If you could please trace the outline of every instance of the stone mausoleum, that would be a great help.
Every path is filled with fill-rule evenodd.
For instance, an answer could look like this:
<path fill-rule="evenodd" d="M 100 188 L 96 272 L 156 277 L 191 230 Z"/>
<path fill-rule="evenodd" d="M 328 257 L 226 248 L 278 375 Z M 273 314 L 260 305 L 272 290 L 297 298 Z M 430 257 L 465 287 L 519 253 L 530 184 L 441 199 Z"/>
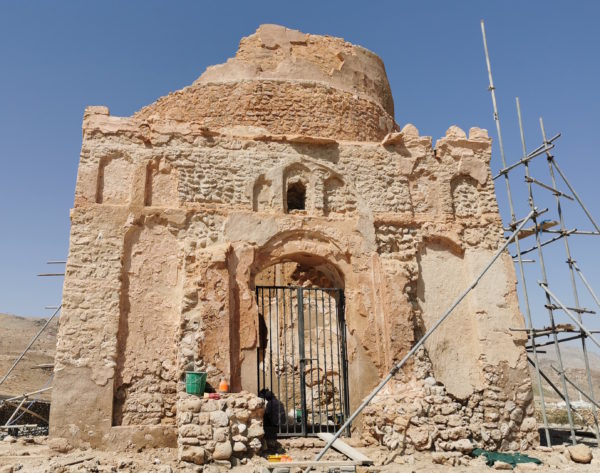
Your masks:
<path fill-rule="evenodd" d="M 335 430 L 481 270 L 504 239 L 490 168 L 491 141 L 484 129 L 472 128 L 467 133 L 453 125 L 435 144 L 412 125 L 399 126 L 394 120 L 394 105 L 383 62 L 374 53 L 338 38 L 312 35 L 274 25 L 265 25 L 241 41 L 236 56 L 225 63 L 208 68 L 192 85 L 161 98 L 130 117 L 112 117 L 105 106 L 87 107 L 83 121 L 83 141 L 76 188 L 56 358 L 50 435 L 101 448 L 179 446 L 181 458 L 196 463 L 256 453 L 264 446 L 264 435 L 300 436 Z M 514 270 L 510 255 L 506 253 L 417 355 L 354 423 L 351 435 L 395 449 L 464 449 L 467 441 L 487 448 L 520 449 L 538 442 L 523 332 L 508 331 L 524 324 L 518 308 Z M 210 388 L 227 379 L 231 393 L 215 401 L 185 394 L 185 371 L 206 371 Z"/>

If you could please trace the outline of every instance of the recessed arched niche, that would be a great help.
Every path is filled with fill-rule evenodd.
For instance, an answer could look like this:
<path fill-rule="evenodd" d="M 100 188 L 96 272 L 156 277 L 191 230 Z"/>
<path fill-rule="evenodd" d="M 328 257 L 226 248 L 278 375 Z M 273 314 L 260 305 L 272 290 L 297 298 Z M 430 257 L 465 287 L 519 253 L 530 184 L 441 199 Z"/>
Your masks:
<path fill-rule="evenodd" d="M 459 218 L 468 217 L 479 217 L 481 214 L 478 184 L 476 180 L 469 176 L 465 175 L 458 175 L 453 178 L 451 182 L 451 190 L 454 215 Z"/>
<path fill-rule="evenodd" d="M 102 204 L 127 204 L 130 200 L 130 193 L 133 174 L 134 166 L 130 159 L 121 155 L 112 155 L 100 159 L 97 182 L 96 195 L 96 202 Z"/>
<path fill-rule="evenodd" d="M 160 206 L 166 207 L 178 205 L 178 178 L 177 173 L 168 162 L 163 159 L 157 159 L 149 162 L 146 168 L 146 178 L 144 198 L 144 204 L 147 206 Z"/>
<path fill-rule="evenodd" d="M 312 210 L 312 190 L 314 187 L 311 183 L 310 174 L 310 170 L 303 165 L 299 164 L 295 164 L 285 169 L 283 178 L 284 188 L 284 213 L 300 213 Z"/>

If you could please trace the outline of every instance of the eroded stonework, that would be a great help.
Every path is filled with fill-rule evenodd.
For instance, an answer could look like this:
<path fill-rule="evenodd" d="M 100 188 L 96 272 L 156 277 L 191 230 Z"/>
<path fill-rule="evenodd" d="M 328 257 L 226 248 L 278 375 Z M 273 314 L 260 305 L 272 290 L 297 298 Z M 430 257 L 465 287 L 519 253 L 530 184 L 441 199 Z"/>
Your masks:
<path fill-rule="evenodd" d="M 345 293 L 350 395 L 350 405 L 355 408 L 392 366 L 405 354 L 482 269 L 502 242 L 503 232 L 490 172 L 491 142 L 485 130 L 452 128 L 434 144 L 411 125 L 398 128 L 383 62 L 373 53 L 335 38 L 310 35 L 267 24 L 241 42 L 237 56 L 221 66 L 211 67 L 192 85 L 158 100 L 129 118 L 112 117 L 105 107 L 87 107 L 83 123 L 83 141 L 76 190 L 56 361 L 51 420 L 51 434 L 109 448 L 136 445 L 176 446 L 177 429 L 193 420 L 177 411 L 178 399 L 184 399 L 184 370 L 206 370 L 213 387 L 224 376 L 234 391 L 257 393 L 258 308 L 253 288 L 275 274 L 268 269 L 276 264 L 298 264 L 294 280 L 307 281 L 312 267 Z M 523 332 L 509 332 L 509 327 L 522 327 L 511 257 L 505 253 L 444 325 L 426 342 L 426 348 L 380 396 L 356 427 L 366 440 L 381 442 L 392 448 L 453 449 L 457 440 L 466 439 L 490 448 L 522 448 L 537 442 Z"/>

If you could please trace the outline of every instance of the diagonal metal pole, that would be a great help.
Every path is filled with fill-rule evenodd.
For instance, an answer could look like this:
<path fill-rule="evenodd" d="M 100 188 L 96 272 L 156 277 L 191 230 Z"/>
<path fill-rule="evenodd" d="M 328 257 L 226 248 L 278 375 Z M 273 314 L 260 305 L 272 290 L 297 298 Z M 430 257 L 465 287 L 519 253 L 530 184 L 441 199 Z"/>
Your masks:
<path fill-rule="evenodd" d="M 565 375 L 567 382 L 589 401 L 592 405 L 596 407 L 600 407 L 600 405 L 583 390 L 575 383 L 571 380 Z M 550 365 L 553 370 L 554 370 L 558 375 L 559 371 L 557 368 L 552 365 Z"/>
<path fill-rule="evenodd" d="M 600 341 L 594 336 L 592 332 L 587 329 L 569 310 L 557 297 L 552 291 L 548 288 L 546 283 L 540 281 L 538 283 L 551 299 L 553 299 L 562 309 L 573 321 L 586 335 L 590 340 L 600 348 Z"/>
<path fill-rule="evenodd" d="M 596 231 L 600 232 L 600 226 L 596 222 L 587 208 L 584 204 L 581 199 L 564 174 L 553 158 L 551 162 L 554 167 L 561 177 L 575 198 L 582 208 L 584 212 L 593 225 L 595 227 Z"/>
<path fill-rule="evenodd" d="M 597 444 L 600 445 L 600 430 L 598 422 L 598 412 L 595 398 L 588 353 L 584 332 L 581 330 L 581 342 L 584 361 L 589 392 L 592 402 L 592 412 L 595 425 L 595 429 Z M 571 285 L 576 309 L 581 309 L 580 304 L 575 275 L 574 265 L 568 240 L 568 235 L 565 234 L 564 243 L 565 251 L 567 258 L 567 263 L 569 270 Z M 552 162 L 554 158 L 549 150 L 543 120 L 540 116 L 539 120 L 541 132 L 546 151 L 549 170 L 553 187 L 556 188 L 557 185 Z M 560 231 L 566 232 L 560 197 L 555 194 L 555 198 L 560 225 Z M 581 311 L 577 310 L 577 315 L 579 322 L 583 322 Z"/>
<path fill-rule="evenodd" d="M 20 395 L 5 399 L 1 400 L 0 401 L 0 406 L 1 408 L 4 404 L 22 399 L 24 397 L 30 397 L 36 394 L 41 394 L 39 393 L 45 392 L 52 389 L 52 386 L 44 388 L 38 390 Z"/>
<path fill-rule="evenodd" d="M 2 385 L 24 356 L 31 347 L 53 319 L 60 311 L 61 305 L 59 305 L 57 309 L 33 338 L 28 345 L 15 361 L 11 367 L 8 371 L 0 381 L 0 385 Z"/>
<path fill-rule="evenodd" d="M 580 277 L 582 281 L 590 293 L 592 297 L 598 306 L 600 307 L 600 299 L 595 293 L 593 289 L 583 274 L 581 270 L 576 263 L 575 261 L 573 265 L 573 266 L 577 273 Z"/>
<path fill-rule="evenodd" d="M 315 458 L 315 461 L 319 461 L 334 443 L 351 424 L 354 420 L 379 392 L 401 369 L 403 366 L 425 342 L 438 327 L 450 316 L 453 311 L 462 301 L 479 283 L 483 277 L 496 261 L 503 253 L 511 242 L 529 219 L 531 219 L 536 212 L 534 208 L 518 226 L 501 247 L 496 252 L 488 263 L 468 287 L 451 305 L 444 313 L 411 349 L 391 370 L 388 374 L 374 389 L 332 437 Z M 313 468 L 309 465 L 304 473 L 310 472 Z"/>
<path fill-rule="evenodd" d="M 564 372 L 562 357 L 557 334 L 555 330 L 556 326 L 554 318 L 554 313 L 551 304 L 551 299 L 546 292 L 546 306 L 552 330 L 552 337 L 554 342 L 555 350 L 561 373 L 561 382 L 566 400 L 567 415 L 571 432 L 571 439 L 574 446 L 577 442 L 569 398 Z M 535 231 L 535 239 L 541 274 L 543 282 L 547 287 L 548 281 L 540 235 L 540 229 L 535 214 L 532 219 Z M 516 96 L 516 104 L 522 149 L 524 158 L 527 155 L 521 111 L 519 98 Z M 528 202 L 531 209 L 535 208 L 533 191 L 530 179 L 529 166 L 529 162 L 524 162 L 524 168 L 528 191 Z"/>
<path fill-rule="evenodd" d="M 560 390 L 551 380 L 544 372 L 541 368 L 539 370 L 543 378 L 548 384 L 558 395 L 564 402 L 565 400 L 564 396 Z M 578 417 L 580 419 L 585 423 L 585 419 L 578 411 L 575 407 L 572 407 L 573 411 Z M 529 363 L 534 366 L 535 364 L 533 360 L 528 356 L 527 358 Z"/>
<path fill-rule="evenodd" d="M 533 356 L 535 363 L 535 368 L 539 389 L 538 394 L 541 401 L 541 406 L 544 429 L 547 445 L 551 447 L 551 440 L 546 412 L 544 395 L 539 370 L 539 362 L 533 334 L 533 325 L 527 285 L 518 235 L 514 239 L 517 252 L 517 261 L 521 280 L 526 320 L 526 325 L 529 330 L 529 337 L 533 346 Z M 507 167 L 503 143 L 494 85 L 485 29 L 485 25 L 483 20 L 481 20 L 481 27 L 485 56 L 489 82 L 489 90 L 491 94 L 494 116 L 498 138 L 501 159 L 504 170 Z M 515 215 L 508 173 L 504 173 L 504 177 L 511 216 L 511 228 L 514 228 L 515 222 Z"/>
<path fill-rule="evenodd" d="M 9 426 L 20 410 L 27 399 L 27 397 L 23 397 L 23 398 L 14 411 L 8 420 L 6 421 L 5 426 Z"/>

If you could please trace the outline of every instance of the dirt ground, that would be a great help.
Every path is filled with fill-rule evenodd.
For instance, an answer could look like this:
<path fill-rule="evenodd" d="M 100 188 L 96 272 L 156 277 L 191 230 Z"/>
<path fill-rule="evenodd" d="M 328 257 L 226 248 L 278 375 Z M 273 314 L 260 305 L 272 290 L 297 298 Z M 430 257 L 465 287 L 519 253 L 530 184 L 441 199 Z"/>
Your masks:
<path fill-rule="evenodd" d="M 55 450 L 56 446 L 44 437 L 35 437 L 0 441 L 0 473 L 26 472 L 43 473 L 89 472 L 94 473 L 106 472 L 127 473 L 140 472 L 173 473 L 177 472 L 190 473 L 194 472 L 213 473 L 228 471 L 236 473 L 266 473 L 267 461 L 263 458 L 248 460 L 243 464 L 239 463 L 231 468 L 213 465 L 201 467 L 178 462 L 175 449 L 160 449 L 126 452 L 111 452 L 75 449 L 65 453 L 61 453 Z M 376 448 L 360 449 L 375 461 L 375 465 L 371 467 L 357 467 L 357 472 L 363 473 L 394 472 L 402 473 L 427 472 L 474 473 L 497 470 L 486 466 L 483 460 L 462 456 L 451 457 L 433 453 L 420 453 L 412 455 L 393 454 L 384 449 Z M 542 460 L 543 466 L 521 465 L 514 469 L 516 473 L 524 471 L 554 471 L 578 473 L 600 471 L 600 449 L 592 449 L 594 457 L 591 464 L 585 465 L 574 463 L 563 454 L 564 447 L 560 446 L 553 449 L 536 450 L 524 453 Z M 320 448 L 316 447 L 297 450 L 290 448 L 288 452 L 294 460 L 308 459 L 313 458 Z M 340 460 L 345 459 L 339 454 L 333 453 L 327 458 Z M 325 469 L 316 469 L 315 471 L 328 471 Z M 446 464 L 438 464 L 445 459 Z M 292 473 L 300 470 L 292 469 Z M 448 462 L 456 464 L 451 466 Z"/>
<path fill-rule="evenodd" d="M 57 319 L 55 318 L 41 335 L 7 379 L 0 387 L 0 395 L 10 396 L 34 391 L 46 386 L 53 369 L 40 369 L 35 367 L 42 365 L 52 365 L 54 361 L 54 356 L 56 344 Z M 43 318 L 25 317 L 4 314 L 0 313 L 0 378 L 2 378 L 17 358 L 48 320 Z M 39 395 L 40 399 L 50 400 L 50 391 Z"/>

